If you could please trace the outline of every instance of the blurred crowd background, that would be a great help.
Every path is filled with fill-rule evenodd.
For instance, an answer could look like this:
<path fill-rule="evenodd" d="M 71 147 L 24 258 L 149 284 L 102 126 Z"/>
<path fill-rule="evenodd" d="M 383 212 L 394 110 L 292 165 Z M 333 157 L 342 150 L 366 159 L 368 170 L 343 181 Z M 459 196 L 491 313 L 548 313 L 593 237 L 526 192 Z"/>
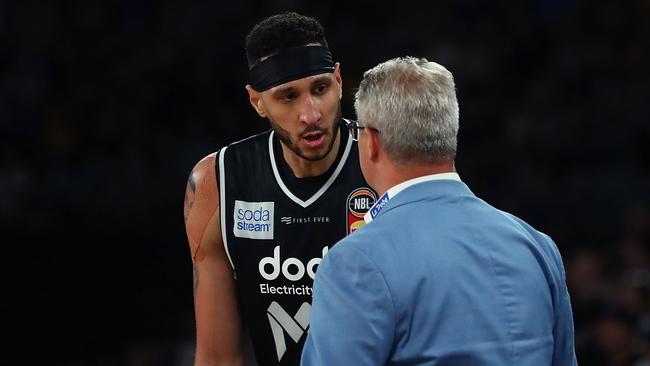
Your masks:
<path fill-rule="evenodd" d="M 182 210 L 186 179 L 194 163 L 227 143 L 269 128 L 249 107 L 244 86 L 248 80 L 243 38 L 254 23 L 271 14 L 291 9 L 317 18 L 323 23 L 335 59 L 341 63 L 344 82 L 343 113 L 353 118 L 352 97 L 364 70 L 390 58 L 404 55 L 421 56 L 445 65 L 455 74 L 461 113 L 457 169 L 474 192 L 495 206 L 518 215 L 555 240 L 564 258 L 574 310 L 577 358 L 582 365 L 648 366 L 650 357 L 650 0 L 592 1 L 587 0 L 375 2 L 261 0 L 184 2 L 161 0 L 66 1 L 0 0 L 0 225 L 5 275 L 2 308 L 4 342 L 2 364 L 172 366 L 191 365 L 193 348 L 193 321 L 191 263 L 183 227 Z"/>

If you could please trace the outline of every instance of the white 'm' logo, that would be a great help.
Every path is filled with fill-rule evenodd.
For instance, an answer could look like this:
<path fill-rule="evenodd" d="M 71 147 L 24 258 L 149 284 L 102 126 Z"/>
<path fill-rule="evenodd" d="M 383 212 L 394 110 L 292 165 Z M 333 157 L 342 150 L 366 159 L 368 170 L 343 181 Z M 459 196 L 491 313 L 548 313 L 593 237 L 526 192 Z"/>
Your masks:
<path fill-rule="evenodd" d="M 309 302 L 304 302 L 299 309 L 294 317 L 290 316 L 278 303 L 274 301 L 270 305 L 267 310 L 267 316 L 269 320 L 275 343 L 278 361 L 280 361 L 287 349 L 284 334 L 286 332 L 296 344 L 297 344 L 309 326 L 309 316 L 311 308 Z"/>

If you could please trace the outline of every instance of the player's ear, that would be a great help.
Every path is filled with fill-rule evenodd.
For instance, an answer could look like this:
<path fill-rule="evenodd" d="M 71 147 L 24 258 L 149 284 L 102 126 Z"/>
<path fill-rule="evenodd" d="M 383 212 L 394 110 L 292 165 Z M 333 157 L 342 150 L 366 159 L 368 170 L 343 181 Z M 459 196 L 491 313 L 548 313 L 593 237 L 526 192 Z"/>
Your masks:
<path fill-rule="evenodd" d="M 249 101 L 251 105 L 256 111 L 260 117 L 265 118 L 266 118 L 266 113 L 264 110 L 261 99 L 260 93 L 254 90 L 250 85 L 246 85 L 246 91 L 248 92 L 249 96 Z"/>
<path fill-rule="evenodd" d="M 342 80 L 340 72 L 340 63 L 336 62 L 335 65 L 334 75 L 338 86 L 339 94 L 339 100 L 343 99 L 342 98 Z"/>

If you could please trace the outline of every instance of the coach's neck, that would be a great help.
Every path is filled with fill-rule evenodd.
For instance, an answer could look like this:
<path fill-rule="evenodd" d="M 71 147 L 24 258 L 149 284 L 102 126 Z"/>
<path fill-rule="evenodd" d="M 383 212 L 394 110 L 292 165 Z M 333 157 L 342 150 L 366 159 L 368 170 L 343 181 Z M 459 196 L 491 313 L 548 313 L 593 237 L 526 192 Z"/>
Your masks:
<path fill-rule="evenodd" d="M 430 163 L 422 163 L 412 162 L 402 163 L 391 161 L 379 165 L 376 174 L 372 181 L 368 180 L 372 187 L 381 195 L 391 188 L 403 182 L 416 178 L 429 175 L 445 173 L 456 172 L 454 162 L 452 161 L 434 164 Z"/>
<path fill-rule="evenodd" d="M 453 159 L 434 163 L 415 157 L 411 159 L 403 159 L 397 160 L 388 155 L 378 134 L 376 133 L 364 133 L 364 136 L 360 139 L 359 146 L 360 161 L 363 174 L 366 180 L 379 195 L 383 195 L 387 190 L 403 182 L 419 177 L 436 174 L 456 172 Z"/>

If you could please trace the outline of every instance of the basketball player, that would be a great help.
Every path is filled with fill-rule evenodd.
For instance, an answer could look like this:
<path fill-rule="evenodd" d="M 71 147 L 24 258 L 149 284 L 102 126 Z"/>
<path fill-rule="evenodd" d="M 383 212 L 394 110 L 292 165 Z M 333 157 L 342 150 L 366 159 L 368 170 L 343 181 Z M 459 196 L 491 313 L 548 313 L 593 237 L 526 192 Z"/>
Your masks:
<path fill-rule="evenodd" d="M 293 13 L 270 16 L 257 24 L 247 36 L 246 48 L 250 72 L 250 85 L 246 86 L 251 104 L 260 117 L 268 119 L 271 130 L 229 145 L 199 161 L 191 172 L 187 186 L 184 210 L 186 229 L 192 255 L 197 339 L 195 365 L 218 364 L 243 365 L 240 337 L 246 326 L 259 365 L 298 365 L 309 322 L 313 279 L 317 266 L 334 243 L 363 224 L 363 216 L 374 203 L 377 197 L 364 180 L 359 167 L 357 145 L 350 135 L 341 116 L 342 82 L 338 63 L 333 63 L 322 26 L 317 20 Z"/>

